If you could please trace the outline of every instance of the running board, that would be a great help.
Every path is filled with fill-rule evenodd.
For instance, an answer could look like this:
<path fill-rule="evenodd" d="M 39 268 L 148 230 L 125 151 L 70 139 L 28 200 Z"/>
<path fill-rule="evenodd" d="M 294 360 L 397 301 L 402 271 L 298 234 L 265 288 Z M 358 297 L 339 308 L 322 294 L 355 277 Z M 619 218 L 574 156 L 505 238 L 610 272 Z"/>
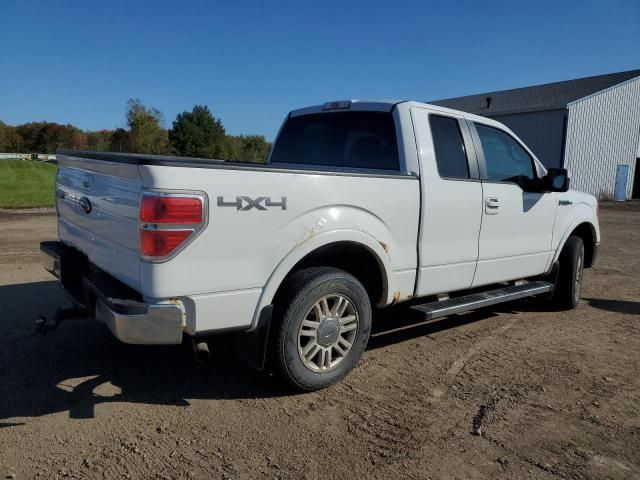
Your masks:
<path fill-rule="evenodd" d="M 535 281 L 524 284 L 506 287 L 479 293 L 476 293 L 441 301 L 436 301 L 419 305 L 410 307 L 425 314 L 427 320 L 472 310 L 539 294 L 549 292 L 553 289 L 553 284 L 545 281 Z"/>

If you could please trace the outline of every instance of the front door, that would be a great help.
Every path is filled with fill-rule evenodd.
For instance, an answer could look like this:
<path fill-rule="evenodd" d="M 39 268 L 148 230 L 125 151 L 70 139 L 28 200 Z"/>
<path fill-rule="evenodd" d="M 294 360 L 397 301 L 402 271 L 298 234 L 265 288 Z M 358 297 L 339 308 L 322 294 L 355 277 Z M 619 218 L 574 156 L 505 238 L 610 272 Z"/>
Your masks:
<path fill-rule="evenodd" d="M 472 286 L 478 286 L 528 277 L 544 273 L 547 269 L 551 254 L 552 235 L 557 205 L 557 193 L 537 193 L 534 187 L 540 171 L 530 153 L 508 132 L 488 125 L 473 123 L 471 127 L 479 159 L 483 189 L 483 213 L 479 241 L 479 257 Z"/>

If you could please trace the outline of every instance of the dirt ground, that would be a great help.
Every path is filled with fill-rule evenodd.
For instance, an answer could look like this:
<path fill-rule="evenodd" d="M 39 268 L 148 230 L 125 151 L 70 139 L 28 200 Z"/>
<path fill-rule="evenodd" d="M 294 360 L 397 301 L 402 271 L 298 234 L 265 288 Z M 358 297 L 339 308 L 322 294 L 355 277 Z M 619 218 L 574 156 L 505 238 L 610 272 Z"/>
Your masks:
<path fill-rule="evenodd" d="M 118 343 L 100 323 L 79 319 L 70 320 L 44 338 L 32 334 L 35 316 L 52 313 L 66 299 L 55 281 L 38 264 L 38 241 L 56 237 L 55 216 L 0 215 L 0 478 L 219 478 L 226 479 L 435 478 L 537 478 L 640 479 L 640 203 L 601 206 L 602 246 L 596 267 L 586 271 L 580 304 L 574 312 L 549 313 L 542 304 L 528 301 L 426 323 L 404 306 L 377 315 L 373 337 L 361 363 L 340 385 L 314 394 L 293 394 L 273 378 L 250 370 L 220 348 L 209 365 L 195 366 L 187 347 L 135 347 Z"/>

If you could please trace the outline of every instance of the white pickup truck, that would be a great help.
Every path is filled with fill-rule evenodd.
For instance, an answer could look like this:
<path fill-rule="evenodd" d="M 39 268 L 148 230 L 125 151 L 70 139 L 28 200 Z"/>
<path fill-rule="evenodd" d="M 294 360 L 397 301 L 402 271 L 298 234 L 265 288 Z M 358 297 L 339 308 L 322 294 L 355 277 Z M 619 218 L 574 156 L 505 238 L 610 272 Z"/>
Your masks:
<path fill-rule="evenodd" d="M 354 367 L 368 344 L 373 308 L 409 301 L 429 319 L 541 293 L 552 305 L 573 309 L 578 302 L 583 268 L 593 265 L 600 239 L 595 197 L 569 189 L 566 169 L 545 169 L 523 142 L 502 124 L 479 116 L 412 101 L 351 101 L 331 102 L 290 112 L 276 139 L 267 164 L 260 165 L 191 158 L 96 152 L 59 151 L 56 196 L 59 241 L 41 243 L 44 268 L 57 275 L 79 311 L 104 322 L 120 341 L 136 344 L 175 344 L 191 339 L 201 354 L 207 354 L 206 336 L 232 332 L 238 353 L 256 369 L 270 365 L 297 388 L 310 391 L 335 383 Z"/>

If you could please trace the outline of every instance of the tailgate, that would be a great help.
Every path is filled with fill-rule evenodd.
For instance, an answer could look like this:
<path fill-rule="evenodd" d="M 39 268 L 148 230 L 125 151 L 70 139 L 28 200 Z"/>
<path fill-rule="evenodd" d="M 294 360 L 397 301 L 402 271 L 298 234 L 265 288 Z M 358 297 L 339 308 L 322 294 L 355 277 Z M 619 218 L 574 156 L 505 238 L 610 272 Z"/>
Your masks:
<path fill-rule="evenodd" d="M 90 262 L 102 269 L 132 288 L 139 289 L 139 277 L 140 259 L 138 241 L 138 211 L 142 185 L 142 181 L 136 165 L 58 155 L 59 166 L 56 183 L 56 202 L 58 213 L 58 233 L 60 241 L 74 247 L 86 255 Z"/>

